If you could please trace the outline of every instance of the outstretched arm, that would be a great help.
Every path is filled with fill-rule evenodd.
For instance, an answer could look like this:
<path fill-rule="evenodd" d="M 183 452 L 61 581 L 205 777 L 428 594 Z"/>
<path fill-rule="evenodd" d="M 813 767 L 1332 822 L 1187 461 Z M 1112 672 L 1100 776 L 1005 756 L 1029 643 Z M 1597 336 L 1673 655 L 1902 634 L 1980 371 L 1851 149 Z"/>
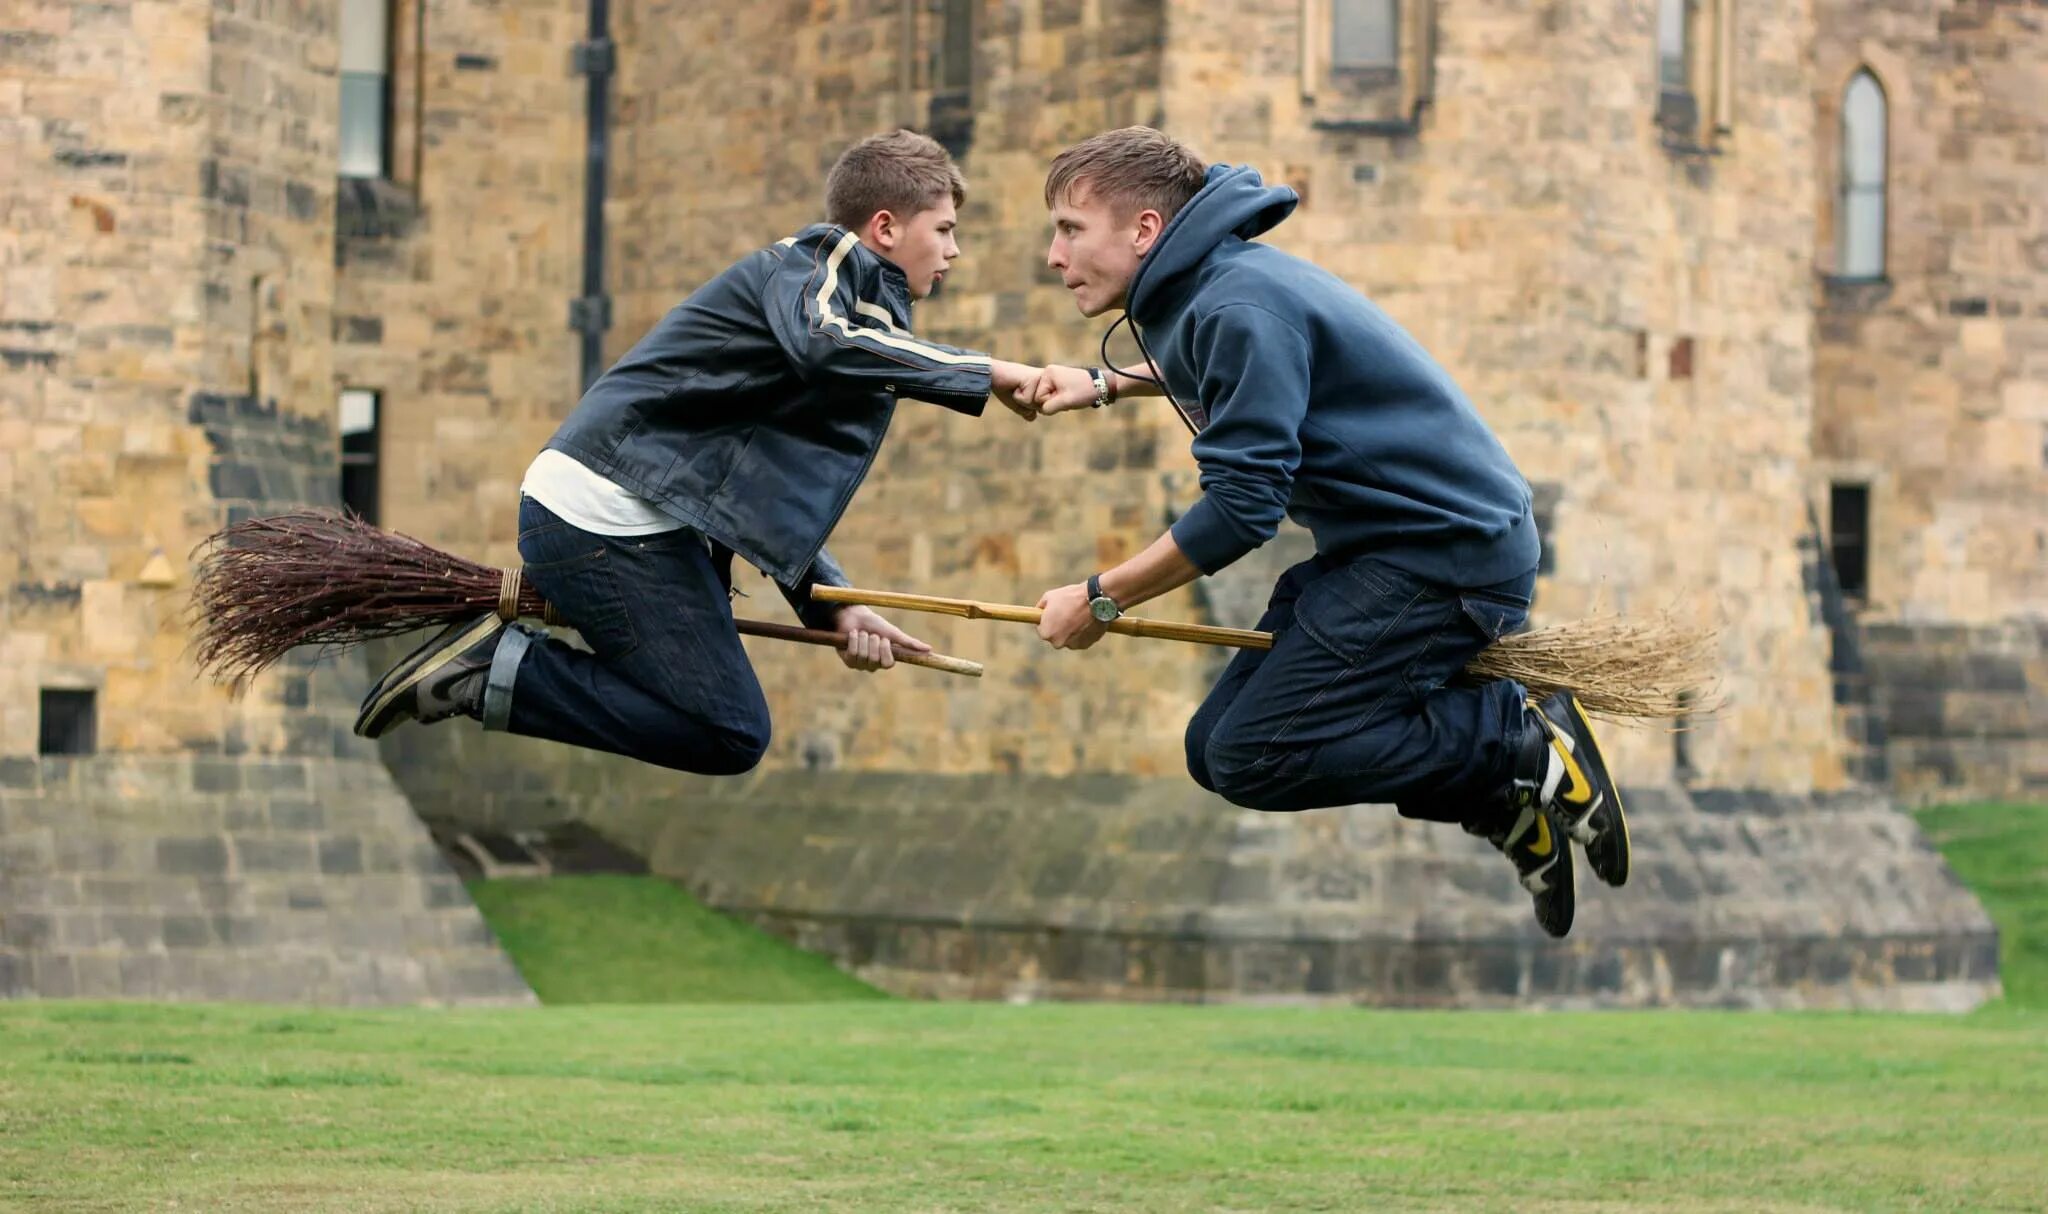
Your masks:
<path fill-rule="evenodd" d="M 946 406 L 968 414 L 979 414 L 995 385 L 993 361 L 987 354 L 929 342 L 896 325 L 880 300 L 879 283 L 863 281 L 863 265 L 853 254 L 859 238 L 849 231 L 836 240 L 810 249 L 798 245 L 785 249 L 766 287 L 765 312 L 774 336 L 799 376 L 807 382 L 835 378 Z"/>

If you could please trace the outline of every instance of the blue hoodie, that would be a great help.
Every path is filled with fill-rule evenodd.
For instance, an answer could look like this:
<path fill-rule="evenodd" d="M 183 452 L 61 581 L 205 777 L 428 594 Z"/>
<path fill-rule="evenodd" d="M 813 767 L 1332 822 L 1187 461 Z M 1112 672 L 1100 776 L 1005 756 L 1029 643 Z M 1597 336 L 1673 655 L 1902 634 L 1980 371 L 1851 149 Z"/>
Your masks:
<path fill-rule="evenodd" d="M 1178 546 L 1205 573 L 1214 573 L 1273 537 L 1284 512 L 1312 532 L 1319 553 L 1340 558 L 1373 555 L 1428 581 L 1456 589 L 1492 585 L 1535 569 L 1540 553 L 1529 487 L 1494 434 L 1444 370 L 1390 317 L 1335 275 L 1270 246 L 1249 242 L 1289 216 L 1299 200 L 1291 189 L 1265 186 L 1254 169 L 1219 165 L 1209 168 L 1205 186 L 1171 221 L 1132 277 L 1127 306 L 1167 386 L 1201 429 L 1192 443 L 1204 496 L 1170 528 Z"/>

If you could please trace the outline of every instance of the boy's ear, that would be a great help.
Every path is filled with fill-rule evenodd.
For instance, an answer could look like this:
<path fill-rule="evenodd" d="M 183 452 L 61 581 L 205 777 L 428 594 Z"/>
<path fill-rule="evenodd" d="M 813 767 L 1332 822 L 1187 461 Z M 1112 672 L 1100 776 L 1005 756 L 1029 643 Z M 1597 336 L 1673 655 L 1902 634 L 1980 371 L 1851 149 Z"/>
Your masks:
<path fill-rule="evenodd" d="M 882 251 L 891 251 L 902 235 L 902 223 L 889 209 L 882 209 L 874 213 L 866 223 L 861 234 L 870 245 Z"/>

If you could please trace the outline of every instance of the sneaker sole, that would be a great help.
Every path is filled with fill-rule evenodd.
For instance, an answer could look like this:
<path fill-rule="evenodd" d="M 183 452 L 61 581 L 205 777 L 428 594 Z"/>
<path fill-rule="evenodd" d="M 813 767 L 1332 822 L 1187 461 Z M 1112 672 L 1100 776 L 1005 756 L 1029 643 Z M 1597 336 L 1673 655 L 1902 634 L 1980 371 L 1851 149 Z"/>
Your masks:
<path fill-rule="evenodd" d="M 1576 893 L 1575 866 L 1571 852 L 1571 841 L 1558 814 L 1551 810 L 1541 810 L 1538 817 L 1550 837 L 1553 861 L 1538 874 L 1547 886 L 1540 893 L 1529 888 L 1530 876 L 1517 872 L 1518 885 L 1531 897 L 1533 912 L 1540 927 L 1553 938 L 1564 938 L 1569 932 L 1575 919 Z"/>
<path fill-rule="evenodd" d="M 1566 694 L 1565 705 L 1572 717 L 1574 732 L 1584 745 L 1574 756 L 1590 779 L 1608 795 L 1589 814 L 1566 828 L 1572 837 L 1578 840 L 1581 833 L 1592 833 L 1591 843 L 1580 840 L 1596 876 L 1607 885 L 1618 888 L 1626 884 L 1632 868 L 1632 849 L 1626 816 L 1619 789 L 1612 779 L 1591 722 L 1575 695 Z M 1554 723 L 1544 719 L 1556 734 Z"/>
<path fill-rule="evenodd" d="M 1551 814 L 1550 822 L 1558 856 L 1557 862 L 1549 871 L 1551 886 L 1542 894 L 1532 895 L 1533 909 L 1540 927 L 1551 937 L 1561 939 L 1569 934 L 1575 919 L 1576 897 L 1576 869 L 1570 850 L 1571 845 L 1558 816 Z"/>
<path fill-rule="evenodd" d="M 373 691 L 355 721 L 354 732 L 357 736 L 375 739 L 399 723 L 393 710 L 399 698 L 422 680 L 443 667 L 491 633 L 506 626 L 496 615 L 481 618 L 450 639 L 436 644 L 412 668 L 394 682 L 390 679 L 401 667 L 395 667 Z"/>

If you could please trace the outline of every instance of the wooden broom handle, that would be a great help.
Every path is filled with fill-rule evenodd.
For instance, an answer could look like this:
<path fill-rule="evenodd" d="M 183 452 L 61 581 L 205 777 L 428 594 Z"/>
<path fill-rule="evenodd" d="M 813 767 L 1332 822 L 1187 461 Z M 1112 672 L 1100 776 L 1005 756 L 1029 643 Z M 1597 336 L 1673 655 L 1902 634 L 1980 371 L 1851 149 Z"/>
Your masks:
<path fill-rule="evenodd" d="M 1043 614 L 1038 608 L 893 592 L 818 585 L 812 587 L 811 594 L 814 600 L 927 612 L 966 618 L 1037 624 Z M 1142 637 L 1239 648 L 1271 649 L 1273 641 L 1272 634 L 1260 631 L 1207 626 L 1123 616 L 1107 625 L 1110 632 Z"/>
<path fill-rule="evenodd" d="M 836 632 L 737 618 L 734 625 L 741 634 L 843 649 L 847 639 L 845 635 Z M 984 673 L 983 664 L 938 653 L 915 653 L 896 648 L 893 655 L 896 662 L 979 679 Z"/>

